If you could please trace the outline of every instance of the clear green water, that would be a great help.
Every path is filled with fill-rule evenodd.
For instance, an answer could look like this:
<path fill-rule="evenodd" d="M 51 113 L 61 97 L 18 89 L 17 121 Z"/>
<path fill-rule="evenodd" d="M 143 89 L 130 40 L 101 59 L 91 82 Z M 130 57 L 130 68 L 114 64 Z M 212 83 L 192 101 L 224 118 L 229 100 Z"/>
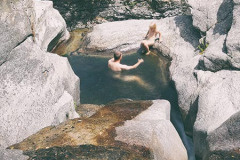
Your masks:
<path fill-rule="evenodd" d="M 128 71 L 116 72 L 111 71 L 108 67 L 108 61 L 111 57 L 106 58 L 90 56 L 69 56 L 68 58 L 74 71 L 76 75 L 80 77 L 81 103 L 102 104 L 121 98 L 128 98 L 136 100 L 146 100 L 157 99 L 162 98 L 163 93 L 168 89 L 169 85 L 169 80 L 168 69 L 169 61 L 165 58 L 160 56 L 154 55 L 146 56 L 135 53 L 130 55 L 124 55 L 122 60 L 122 64 L 132 65 L 136 63 L 139 58 L 143 58 L 144 62 L 137 68 L 133 70 Z"/>

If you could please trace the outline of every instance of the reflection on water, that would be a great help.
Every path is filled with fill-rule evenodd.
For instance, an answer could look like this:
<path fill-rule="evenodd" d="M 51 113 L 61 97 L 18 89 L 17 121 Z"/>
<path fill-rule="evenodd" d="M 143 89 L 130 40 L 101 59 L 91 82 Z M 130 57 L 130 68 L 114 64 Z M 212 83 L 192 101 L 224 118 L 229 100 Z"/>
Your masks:
<path fill-rule="evenodd" d="M 123 75 L 120 73 L 118 74 L 113 75 L 113 78 L 115 78 L 122 81 L 126 83 L 132 82 L 136 83 L 141 87 L 147 90 L 151 91 L 153 88 L 154 87 L 150 84 L 149 84 L 143 80 L 140 76 L 132 75 Z"/>
<path fill-rule="evenodd" d="M 162 94 L 169 88 L 169 79 L 168 66 L 169 62 L 166 58 L 159 56 L 153 55 L 147 56 L 141 55 L 136 53 L 131 55 L 124 55 L 122 61 L 123 64 L 132 65 L 136 63 L 139 58 L 143 58 L 144 62 L 137 68 L 133 70 L 128 71 L 116 72 L 109 70 L 107 64 L 110 57 L 106 58 L 80 55 L 81 56 L 70 56 L 68 57 L 75 74 L 81 78 L 81 98 L 81 103 L 102 104 L 121 98 L 128 98 L 136 100 L 146 100 L 157 99 L 162 98 Z"/>

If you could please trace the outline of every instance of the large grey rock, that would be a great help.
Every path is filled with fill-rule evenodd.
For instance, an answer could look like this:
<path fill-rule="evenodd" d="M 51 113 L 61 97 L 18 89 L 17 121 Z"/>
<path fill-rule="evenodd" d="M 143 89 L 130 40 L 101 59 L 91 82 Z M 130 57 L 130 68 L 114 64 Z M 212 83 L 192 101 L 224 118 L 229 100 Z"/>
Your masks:
<path fill-rule="evenodd" d="M 133 119 L 125 122 L 124 125 L 116 128 L 117 137 L 115 139 L 132 145 L 136 145 L 145 146 L 151 148 L 153 152 L 154 159 L 159 160 L 159 159 L 166 160 L 184 160 L 188 159 L 186 150 L 178 134 L 173 126 L 170 121 L 170 105 L 168 101 L 164 100 L 154 100 L 153 105 Z"/>
<path fill-rule="evenodd" d="M 43 51 L 55 37 L 58 31 L 62 37 L 67 36 L 66 27 L 60 17 L 59 13 L 52 9 L 48 2 L 43 2 L 28 0 L 22 1 L 16 0 L 14 1 L 1 1 L 0 12 L 0 26 L 1 30 L 0 39 L 0 55 L 1 59 L 0 68 L 0 101 L 1 105 L 0 110 L 0 149 L 5 148 L 10 145 L 19 142 L 28 136 L 49 125 L 55 125 L 62 122 L 67 119 L 78 117 L 74 107 L 75 105 L 80 103 L 79 79 L 72 70 L 67 58 L 63 58 L 53 54 Z M 5 157 L 11 152 L 4 151 Z M 37 27 L 37 32 L 34 31 L 35 27 Z M 45 15 L 49 16 L 47 21 Z M 41 38 L 45 39 L 40 42 Z M 47 27 L 48 24 L 52 26 Z"/>
<path fill-rule="evenodd" d="M 0 65 L 8 60 L 8 55 L 14 47 L 15 47 L 24 40 L 31 34 L 32 34 L 30 17 L 27 15 L 32 15 L 30 14 L 34 12 L 31 8 L 32 4 L 32 0 L 26 0 L 21 2 L 19 1 L 10 0 L 8 1 L 0 1 L 0 42 L 1 46 L 0 53 Z"/>
<path fill-rule="evenodd" d="M 240 73 L 239 71 L 231 71 L 223 70 L 218 72 L 214 73 L 207 71 L 206 72 L 202 71 L 198 71 L 197 74 L 199 90 L 198 107 L 197 117 L 194 126 L 194 131 L 193 136 L 196 154 L 201 157 L 206 159 L 208 153 L 207 142 L 207 136 L 214 132 L 221 125 L 227 120 L 234 114 L 240 111 L 239 102 L 240 104 L 240 87 L 239 83 Z M 234 137 L 236 135 L 232 135 L 228 138 Z M 212 145 L 210 141 L 210 146 Z"/>
<path fill-rule="evenodd" d="M 238 112 L 232 116 L 219 127 L 213 132 L 208 135 L 207 139 L 209 151 L 208 156 L 209 159 L 215 155 L 219 155 L 221 159 L 225 159 L 228 157 L 234 158 L 235 159 L 239 159 L 240 157 L 240 155 L 235 156 L 234 151 L 237 152 L 239 151 L 240 141 L 240 112 Z M 224 154 L 217 154 L 219 153 L 226 153 Z"/>
<path fill-rule="evenodd" d="M 23 151 L 19 150 L 2 149 L 0 147 L 0 159 L 3 160 L 28 160 L 29 157 L 25 155 L 23 155 Z"/>
<path fill-rule="evenodd" d="M 191 13 L 192 11 L 193 19 L 193 25 L 203 32 L 206 32 L 211 28 L 216 25 L 214 32 L 216 33 L 222 31 L 226 31 L 225 28 L 221 28 L 217 26 L 219 26 L 223 27 L 222 22 L 226 22 L 225 20 L 229 18 L 229 14 L 231 14 L 232 10 L 232 0 L 217 0 L 209 2 L 208 0 L 196 1 L 198 0 L 189 0 L 188 3 L 192 8 Z M 229 24 L 231 27 L 231 24 L 224 23 L 225 25 L 229 27 Z"/>
<path fill-rule="evenodd" d="M 18 142 L 42 128 L 53 124 L 57 124 L 69 118 L 73 118 L 77 117 L 74 106 L 74 102 L 79 102 L 79 80 L 72 71 L 67 59 L 42 51 L 37 45 L 32 42 L 31 38 L 29 38 L 13 50 L 9 56 L 9 60 L 0 67 L 0 101 L 1 105 L 0 112 L 1 116 L 0 135 L 1 136 L 0 145 L 7 146 Z"/>
<path fill-rule="evenodd" d="M 230 62 L 230 58 L 227 54 L 223 52 L 225 47 L 225 45 L 226 35 L 223 35 L 211 43 L 209 45 L 200 59 L 199 64 L 200 68 L 204 70 L 207 70 L 215 72 L 220 70 L 225 69 L 231 68 Z"/>
<path fill-rule="evenodd" d="M 93 28 L 93 31 L 87 34 L 85 45 L 86 44 L 86 50 L 89 51 L 99 51 L 110 52 L 115 49 L 123 51 L 125 51 L 133 49 L 137 49 L 140 45 L 141 40 L 143 40 L 148 30 L 149 24 L 153 21 L 151 20 L 129 20 L 125 21 L 122 21 L 105 23 L 97 25 Z"/>
<path fill-rule="evenodd" d="M 226 44 L 227 46 L 228 53 L 231 58 L 231 63 L 234 68 L 240 68 L 240 45 L 239 47 L 240 41 L 240 33 L 239 29 L 240 25 L 240 2 L 236 0 L 235 1 L 233 13 L 233 21 L 231 29 L 228 33 Z"/>
<path fill-rule="evenodd" d="M 189 55 L 189 54 L 193 55 L 194 54 L 193 50 L 197 47 L 198 43 L 199 34 L 194 29 L 192 25 L 192 20 L 190 16 L 181 16 L 175 17 L 167 18 L 159 20 L 130 20 L 124 21 L 112 22 L 96 25 L 93 29 L 93 31 L 88 34 L 85 40 L 86 47 L 85 49 L 90 52 L 93 51 L 102 51 L 110 53 L 113 50 L 120 50 L 124 52 L 139 48 L 141 42 L 144 38 L 148 30 L 150 23 L 154 21 L 157 24 L 158 28 L 162 34 L 162 38 L 164 45 L 168 47 L 172 53 L 173 53 L 177 56 L 177 51 L 182 53 L 180 54 L 185 54 L 186 59 Z M 189 48 L 191 48 L 191 53 L 189 52 Z"/>
<path fill-rule="evenodd" d="M 49 51 L 58 43 L 69 38 L 70 35 L 66 28 L 66 24 L 64 20 L 56 9 L 53 8 L 53 3 L 50 1 L 34 1 L 34 7 L 35 15 L 33 19 L 34 19 L 34 24 L 33 28 L 34 36 L 36 42 L 41 48 L 41 49 L 45 51 Z"/>

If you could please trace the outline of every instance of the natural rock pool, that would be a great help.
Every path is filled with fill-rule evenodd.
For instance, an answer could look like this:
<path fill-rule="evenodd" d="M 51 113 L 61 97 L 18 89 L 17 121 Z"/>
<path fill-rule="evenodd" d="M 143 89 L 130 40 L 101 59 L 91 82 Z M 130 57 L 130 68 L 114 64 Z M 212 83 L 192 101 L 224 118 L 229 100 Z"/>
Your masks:
<path fill-rule="evenodd" d="M 129 55 L 124 55 L 122 61 L 123 65 L 124 64 L 132 65 L 136 63 L 138 58 L 143 58 L 145 62 L 137 68 L 133 70 L 120 72 L 116 73 L 108 69 L 108 58 L 82 55 L 78 56 L 68 56 L 69 61 L 76 75 L 81 78 L 81 83 L 80 87 L 81 93 L 81 103 L 101 104 L 105 104 L 111 101 L 121 98 L 127 98 L 137 100 L 149 100 L 162 98 L 166 93 L 169 89 L 169 80 L 168 69 L 169 61 L 165 58 L 161 56 L 156 53 L 150 56 L 144 56 L 137 53 Z"/>
<path fill-rule="evenodd" d="M 171 104 L 171 121 L 175 127 L 179 134 L 188 152 L 189 159 L 195 159 L 194 152 L 193 144 L 191 139 L 186 136 L 183 125 L 180 112 L 178 108 L 177 95 L 174 85 L 170 79 L 168 68 L 170 64 L 170 60 L 164 57 L 155 50 L 150 56 L 146 56 L 138 53 L 136 53 L 129 55 L 124 55 L 121 62 L 124 64 L 132 65 L 136 63 L 138 58 L 143 58 L 144 62 L 137 68 L 133 70 L 116 73 L 112 72 L 108 67 L 108 60 L 112 57 L 104 57 L 83 55 L 75 56 L 68 56 L 69 61 L 76 75 L 81 78 L 81 86 L 80 84 L 81 95 L 80 99 L 82 104 L 90 103 L 91 104 L 105 104 L 114 100 L 122 98 L 127 98 L 135 100 L 143 100 L 164 99 L 168 100 Z"/>

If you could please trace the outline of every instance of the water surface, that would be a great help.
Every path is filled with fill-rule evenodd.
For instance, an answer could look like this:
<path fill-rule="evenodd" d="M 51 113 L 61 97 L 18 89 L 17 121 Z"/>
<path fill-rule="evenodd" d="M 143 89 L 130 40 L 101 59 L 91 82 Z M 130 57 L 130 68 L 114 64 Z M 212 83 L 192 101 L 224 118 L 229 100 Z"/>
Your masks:
<path fill-rule="evenodd" d="M 130 55 L 124 55 L 124 56 L 121 62 L 123 64 L 132 65 L 136 63 L 139 58 L 143 58 L 144 62 L 137 68 L 133 70 L 119 72 L 115 72 L 111 71 L 108 67 L 108 60 L 112 57 L 105 58 L 101 57 L 81 55 L 79 56 L 69 56 L 69 61 L 76 75 L 80 77 L 81 83 L 80 87 L 81 93 L 81 103 L 101 104 L 105 104 L 111 101 L 121 98 L 128 98 L 136 100 L 148 100 L 157 99 L 161 98 L 164 92 L 168 89 L 169 85 L 169 76 L 168 69 L 169 61 L 165 58 L 155 54 L 148 56 L 146 56 L 135 53 Z"/>

